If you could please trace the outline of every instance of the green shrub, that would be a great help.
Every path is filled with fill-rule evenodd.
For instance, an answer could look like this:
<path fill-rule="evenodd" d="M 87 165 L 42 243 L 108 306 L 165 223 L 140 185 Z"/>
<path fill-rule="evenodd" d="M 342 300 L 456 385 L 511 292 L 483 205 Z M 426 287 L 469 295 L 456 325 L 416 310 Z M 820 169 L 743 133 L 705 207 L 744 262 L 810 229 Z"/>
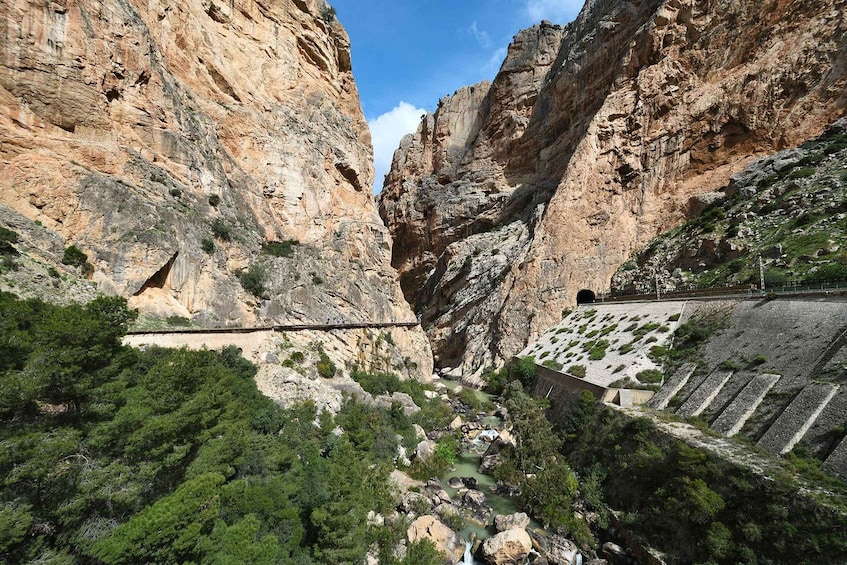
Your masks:
<path fill-rule="evenodd" d="M 804 167 L 793 170 L 789 173 L 787 178 L 792 179 L 796 179 L 807 178 L 815 175 L 817 169 L 810 167 Z"/>
<path fill-rule="evenodd" d="M 62 260 L 63 264 L 77 267 L 81 267 L 87 263 L 88 259 L 87 255 L 84 252 L 74 245 L 70 245 L 65 249 Z"/>
<path fill-rule="evenodd" d="M 598 340 L 594 345 L 589 351 L 589 360 L 595 361 L 598 360 L 602 360 L 606 355 L 606 351 L 610 343 L 606 340 Z"/>
<path fill-rule="evenodd" d="M 513 357 L 506 365 L 509 381 L 518 380 L 526 390 L 531 390 L 536 382 L 537 374 L 535 359 L 533 356 L 528 356 L 524 357 Z"/>
<path fill-rule="evenodd" d="M 651 384 L 656 384 L 661 382 L 663 378 L 663 374 L 661 371 L 652 369 L 640 371 L 635 375 L 639 382 Z"/>
<path fill-rule="evenodd" d="M 267 272 L 264 266 L 258 263 L 254 263 L 246 270 L 238 273 L 239 280 L 243 288 L 248 292 L 258 298 L 265 298 L 267 290 L 265 286 L 267 279 Z"/>
<path fill-rule="evenodd" d="M 190 326 L 191 322 L 187 317 L 175 316 L 171 316 L 166 319 L 167 326 L 184 327 Z"/>
<path fill-rule="evenodd" d="M 223 241 L 231 241 L 231 234 L 229 226 L 221 219 L 217 218 L 212 222 L 211 229 L 212 233 L 214 237 Z"/>
<path fill-rule="evenodd" d="M 208 202 L 212 207 L 216 207 L 219 205 L 220 201 L 220 196 L 216 194 L 210 194 L 208 198 Z"/>
<path fill-rule="evenodd" d="M 209 254 L 213 254 L 215 250 L 215 246 L 214 241 L 210 238 L 203 238 L 201 241 L 201 248 L 205 253 Z"/>
<path fill-rule="evenodd" d="M 15 251 L 13 245 L 19 241 L 19 237 L 17 233 L 0 225 L 0 254 L 9 254 Z"/>
<path fill-rule="evenodd" d="M 551 360 L 545 360 L 542 364 L 543 366 L 551 369 L 557 371 L 561 370 L 563 366 L 562 364 L 554 360 L 550 359 Z"/>
<path fill-rule="evenodd" d="M 293 256 L 294 252 L 294 246 L 299 245 L 299 241 L 295 239 L 290 239 L 282 241 L 269 241 L 262 244 L 262 252 L 276 257 L 281 257 L 288 258 Z"/>
<path fill-rule="evenodd" d="M 331 378 L 335 376 L 337 369 L 335 365 L 326 354 L 324 351 L 319 351 L 320 358 L 316 365 L 316 368 L 319 375 L 324 378 Z"/>
<path fill-rule="evenodd" d="M 571 365 L 566 371 L 571 375 L 580 378 L 585 378 L 586 374 L 586 367 L 583 365 Z"/>

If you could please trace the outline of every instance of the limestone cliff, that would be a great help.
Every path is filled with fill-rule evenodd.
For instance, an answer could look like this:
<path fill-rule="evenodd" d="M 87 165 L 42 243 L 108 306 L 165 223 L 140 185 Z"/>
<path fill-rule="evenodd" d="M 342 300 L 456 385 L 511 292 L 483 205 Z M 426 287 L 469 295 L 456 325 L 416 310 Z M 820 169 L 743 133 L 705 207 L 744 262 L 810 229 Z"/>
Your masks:
<path fill-rule="evenodd" d="M 391 240 L 376 211 L 370 189 L 373 174 L 370 138 L 351 71 L 349 39 L 324 0 L 46 0 L 11 0 L 0 4 L 0 205 L 6 225 L 15 224 L 25 253 L 69 276 L 74 269 L 60 264 L 63 247 L 73 243 L 85 253 L 93 270 L 87 275 L 100 291 L 132 297 L 130 303 L 151 318 L 181 317 L 203 326 L 244 325 L 335 320 L 387 322 L 415 319 L 402 297 L 390 260 Z M 425 337 L 419 329 L 411 331 L 409 351 L 405 351 L 425 374 L 431 364 Z M 238 274 L 248 272 L 252 277 L 251 293 L 241 287 Z M 287 242 L 268 253 L 261 252 L 263 243 Z M 52 248 L 39 248 L 37 241 L 58 241 Z"/>
<path fill-rule="evenodd" d="M 562 310 L 574 304 L 578 289 L 607 290 L 613 272 L 637 246 L 687 218 L 691 197 L 717 188 L 754 158 L 793 145 L 817 133 L 846 110 L 847 44 L 844 1 L 770 0 L 761 3 L 682 0 L 589 0 L 576 20 L 563 28 L 545 22 L 518 34 L 494 83 L 463 89 L 441 101 L 435 113 L 424 118 L 417 132 L 402 141 L 380 199 L 380 212 L 395 239 L 393 263 L 400 271 L 403 291 L 423 317 L 440 366 L 477 372 L 518 352 L 543 329 L 559 320 Z"/>

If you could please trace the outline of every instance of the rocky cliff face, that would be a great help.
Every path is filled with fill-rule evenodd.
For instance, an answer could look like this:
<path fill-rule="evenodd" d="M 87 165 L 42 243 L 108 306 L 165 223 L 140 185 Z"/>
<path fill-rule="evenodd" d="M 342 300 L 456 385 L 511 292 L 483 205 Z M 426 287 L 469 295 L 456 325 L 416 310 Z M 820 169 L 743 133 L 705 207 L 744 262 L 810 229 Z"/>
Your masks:
<path fill-rule="evenodd" d="M 607 291 L 612 274 L 634 248 L 687 218 L 692 197 L 719 187 L 753 158 L 795 145 L 844 113 L 847 46 L 844 1 L 796 1 L 736 2 L 680 0 L 589 0 L 576 20 L 564 28 L 545 23 L 518 34 L 494 83 L 464 89 L 441 101 L 437 111 L 423 120 L 416 134 L 402 141 L 380 199 L 380 212 L 395 238 L 394 261 L 407 297 L 422 314 L 440 366 L 475 371 L 503 361 L 560 318 L 562 310 L 574 304 L 579 289 Z"/>
<path fill-rule="evenodd" d="M 74 269 L 59 264 L 63 245 L 74 244 L 85 252 L 94 271 L 88 277 L 103 291 L 131 297 L 131 304 L 153 318 L 184 317 L 205 326 L 262 324 L 267 322 L 344 320 L 381 322 L 413 319 L 389 262 L 391 241 L 376 212 L 369 188 L 373 174 L 370 140 L 352 75 L 348 37 L 324 0 L 182 0 L 175 2 L 124 0 L 11 0 L 0 5 L 0 199 L 4 218 L 18 227 L 22 248 L 67 275 Z M 409 354 L 425 373 L 431 362 L 424 334 L 415 329 Z M 39 249 L 30 234 L 46 230 L 61 238 L 57 249 Z M 259 251 L 264 242 L 296 240 L 275 255 Z M 250 294 L 239 283 L 238 272 L 250 272 L 259 283 Z"/>

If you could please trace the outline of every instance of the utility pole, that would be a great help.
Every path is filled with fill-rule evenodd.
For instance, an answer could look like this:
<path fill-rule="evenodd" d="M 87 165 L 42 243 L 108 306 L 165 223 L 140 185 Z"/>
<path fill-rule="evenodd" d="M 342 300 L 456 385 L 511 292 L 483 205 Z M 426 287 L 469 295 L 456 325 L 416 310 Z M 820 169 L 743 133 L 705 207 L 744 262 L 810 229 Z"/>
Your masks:
<path fill-rule="evenodd" d="M 760 289 L 761 293 L 765 293 L 765 284 L 764 267 L 762 255 L 760 253 L 759 258 L 760 281 Z"/>

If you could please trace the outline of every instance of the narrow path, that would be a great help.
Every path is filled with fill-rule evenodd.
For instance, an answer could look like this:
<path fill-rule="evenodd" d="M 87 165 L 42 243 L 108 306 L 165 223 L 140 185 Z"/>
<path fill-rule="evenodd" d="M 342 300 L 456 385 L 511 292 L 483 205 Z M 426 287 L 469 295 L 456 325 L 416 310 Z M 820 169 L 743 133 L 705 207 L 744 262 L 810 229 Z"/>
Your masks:
<path fill-rule="evenodd" d="M 318 324 L 283 324 L 264 326 L 238 327 L 210 328 L 181 328 L 177 327 L 164 329 L 150 330 L 129 330 L 126 335 L 147 335 L 184 334 L 227 334 L 250 333 L 273 331 L 327 331 L 349 329 L 375 329 L 397 327 L 415 327 L 420 325 L 419 321 L 412 322 L 349 322 Z"/>

